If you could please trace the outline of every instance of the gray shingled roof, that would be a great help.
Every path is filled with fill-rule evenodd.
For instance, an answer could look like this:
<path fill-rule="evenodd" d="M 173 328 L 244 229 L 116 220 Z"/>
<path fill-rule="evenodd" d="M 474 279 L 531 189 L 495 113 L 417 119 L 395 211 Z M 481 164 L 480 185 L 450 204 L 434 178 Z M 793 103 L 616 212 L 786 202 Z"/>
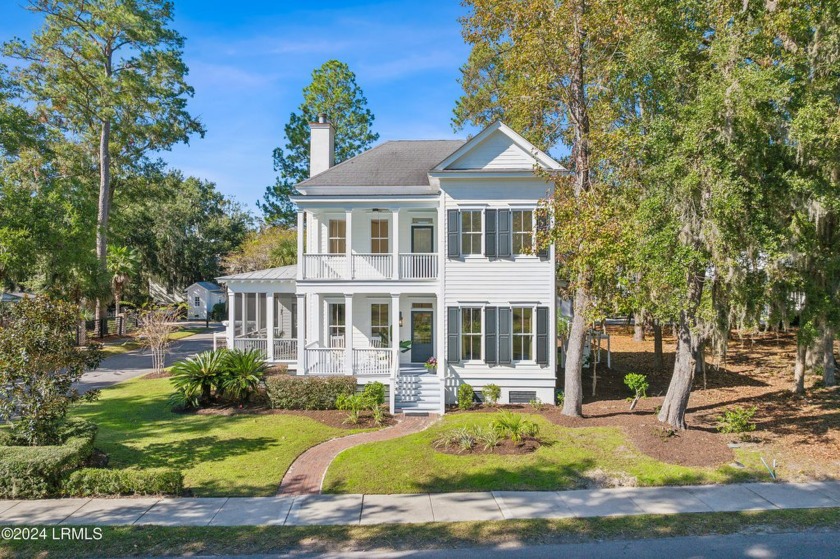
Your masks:
<path fill-rule="evenodd" d="M 429 186 L 428 172 L 464 144 L 465 140 L 401 140 L 386 142 L 341 163 L 299 184 L 301 188 L 312 186 Z"/>
<path fill-rule="evenodd" d="M 297 266 L 294 265 L 287 266 L 229 275 L 216 278 L 218 281 L 241 280 L 295 280 L 296 276 Z"/>

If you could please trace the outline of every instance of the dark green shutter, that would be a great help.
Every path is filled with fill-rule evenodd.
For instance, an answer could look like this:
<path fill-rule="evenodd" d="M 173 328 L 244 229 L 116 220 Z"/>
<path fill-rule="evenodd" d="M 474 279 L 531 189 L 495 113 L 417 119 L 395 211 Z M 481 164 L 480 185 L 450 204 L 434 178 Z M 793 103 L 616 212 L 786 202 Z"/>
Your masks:
<path fill-rule="evenodd" d="M 495 258 L 497 246 L 496 237 L 497 210 L 488 210 L 485 211 L 485 256 L 489 258 Z"/>
<path fill-rule="evenodd" d="M 497 336 L 498 332 L 497 323 L 497 307 L 486 307 L 484 312 L 485 318 L 485 360 L 487 364 L 497 364 L 498 360 L 497 343 Z"/>
<path fill-rule="evenodd" d="M 541 365 L 549 365 L 549 311 L 548 307 L 537 307 L 536 312 L 536 362 Z"/>
<path fill-rule="evenodd" d="M 545 240 L 547 237 L 546 233 L 548 228 L 547 216 L 539 212 L 536 219 L 537 237 L 538 238 Z M 537 252 L 538 258 L 545 259 L 549 258 L 550 252 L 550 244 L 547 242 L 542 242 Z M 535 239 L 535 244 L 537 240 Z"/>
<path fill-rule="evenodd" d="M 447 251 L 448 258 L 456 258 L 460 256 L 460 216 L 458 210 L 448 210 L 447 229 L 448 246 Z"/>
<path fill-rule="evenodd" d="M 511 210 L 498 210 L 498 257 L 502 258 L 507 257 L 511 257 Z"/>
<path fill-rule="evenodd" d="M 510 308 L 498 308 L 498 359 L 499 363 L 511 364 L 512 360 L 511 356 L 512 348 L 511 336 L 512 328 L 512 312 Z"/>
<path fill-rule="evenodd" d="M 456 363 L 460 362 L 460 350 L 459 346 L 460 336 L 460 313 L 458 307 L 448 307 L 448 317 L 447 360 L 451 363 Z"/>

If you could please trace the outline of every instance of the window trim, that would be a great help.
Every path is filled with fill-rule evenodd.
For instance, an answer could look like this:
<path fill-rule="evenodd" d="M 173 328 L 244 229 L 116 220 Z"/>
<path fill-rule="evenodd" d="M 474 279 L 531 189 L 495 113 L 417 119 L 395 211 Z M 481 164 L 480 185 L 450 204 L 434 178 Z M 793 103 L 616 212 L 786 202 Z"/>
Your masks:
<path fill-rule="evenodd" d="M 459 208 L 459 249 L 461 258 L 485 258 L 483 243 L 484 243 L 484 233 L 485 223 L 484 208 L 473 208 L 468 207 L 464 208 Z M 464 228 L 464 213 L 479 213 L 479 222 L 477 231 L 473 230 L 465 233 Z M 475 253 L 466 253 L 464 250 L 464 234 L 473 236 L 478 235 L 478 247 L 479 251 Z"/>
<path fill-rule="evenodd" d="M 346 219 L 330 218 L 327 223 L 327 254 L 342 255 L 346 254 L 347 240 L 347 224 Z M 333 223 L 342 223 L 344 229 L 343 236 L 333 235 Z M 339 251 L 332 251 L 332 247 L 333 241 L 342 242 L 344 245 L 345 250 Z"/>
<path fill-rule="evenodd" d="M 383 218 L 371 218 L 370 223 L 370 248 L 371 254 L 390 254 L 391 248 L 390 220 Z M 384 241 L 385 245 L 385 251 L 378 251 L 374 249 L 374 241 L 378 241 L 380 243 Z M 374 228 L 375 224 L 379 228 L 377 237 L 374 234 Z M 383 225 L 384 227 L 384 237 L 383 234 Z"/>
<path fill-rule="evenodd" d="M 484 323 L 483 316 L 484 306 L 470 306 L 466 305 L 459 307 L 460 317 L 460 361 L 462 365 L 479 364 L 484 362 Z M 478 337 L 479 343 L 478 351 L 479 351 L 478 359 L 465 359 L 464 353 L 465 343 L 465 336 Z M 477 313 L 479 326 L 478 332 L 465 333 L 464 328 L 464 310 L 474 311 Z"/>
<path fill-rule="evenodd" d="M 536 307 L 532 305 L 522 305 L 510 304 L 511 314 L 511 365 L 515 366 L 518 364 L 535 364 L 536 362 Z M 515 326 L 514 311 L 517 309 L 528 309 L 530 312 L 530 318 L 529 322 L 530 334 L 515 333 Z M 517 338 L 522 338 L 526 336 L 530 338 L 530 346 L 529 353 L 530 357 L 527 359 L 515 359 L 514 357 Z"/>
<path fill-rule="evenodd" d="M 535 247 L 536 231 L 535 208 L 531 207 L 510 207 L 511 217 L 510 229 L 511 239 L 511 255 L 513 258 L 522 257 L 532 257 L 537 256 L 535 252 L 533 252 Z M 514 226 L 515 221 L 514 216 L 517 213 L 528 212 L 531 214 L 531 227 L 530 238 L 531 252 L 517 252 L 515 248 L 517 236 L 525 236 L 525 231 L 517 231 Z"/>

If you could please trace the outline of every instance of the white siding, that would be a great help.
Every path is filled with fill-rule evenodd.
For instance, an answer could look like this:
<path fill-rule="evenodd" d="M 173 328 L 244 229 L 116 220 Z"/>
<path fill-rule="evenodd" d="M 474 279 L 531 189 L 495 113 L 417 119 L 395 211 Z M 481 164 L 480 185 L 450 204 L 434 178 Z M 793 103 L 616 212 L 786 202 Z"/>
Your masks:
<path fill-rule="evenodd" d="M 496 132 L 447 167 L 447 169 L 459 170 L 472 169 L 532 169 L 536 161 L 530 154 L 518 146 L 504 133 Z"/>

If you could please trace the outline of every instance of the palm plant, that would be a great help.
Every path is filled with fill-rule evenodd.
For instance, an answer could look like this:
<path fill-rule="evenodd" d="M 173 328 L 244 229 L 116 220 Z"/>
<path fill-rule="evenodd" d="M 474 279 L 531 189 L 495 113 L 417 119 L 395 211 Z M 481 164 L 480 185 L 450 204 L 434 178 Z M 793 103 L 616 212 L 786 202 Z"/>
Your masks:
<path fill-rule="evenodd" d="M 222 389 L 226 374 L 226 358 L 227 350 L 219 350 L 202 352 L 193 357 L 177 363 L 171 369 L 171 382 L 178 392 L 182 393 L 187 403 L 192 407 L 197 407 L 210 401 L 214 389 L 218 392 Z"/>
<path fill-rule="evenodd" d="M 122 295 L 130 279 L 137 274 L 140 268 L 140 257 L 138 252 L 131 248 L 123 246 L 108 246 L 108 252 L 107 263 L 108 271 L 111 275 L 111 282 L 114 294 L 116 310 L 116 314 L 120 315 L 120 306 Z"/>
<path fill-rule="evenodd" d="M 246 402 L 257 388 L 263 377 L 266 369 L 264 358 L 261 352 L 254 349 L 248 350 L 231 350 L 226 352 L 224 360 L 224 378 L 222 382 L 222 388 L 225 394 L 234 400 Z"/>
<path fill-rule="evenodd" d="M 501 411 L 493 423 L 493 427 L 496 431 L 504 436 L 508 437 L 517 444 L 521 442 L 524 437 L 535 437 L 539 432 L 539 428 L 537 424 L 531 421 L 525 419 L 522 415 L 512 413 L 508 411 Z"/>

